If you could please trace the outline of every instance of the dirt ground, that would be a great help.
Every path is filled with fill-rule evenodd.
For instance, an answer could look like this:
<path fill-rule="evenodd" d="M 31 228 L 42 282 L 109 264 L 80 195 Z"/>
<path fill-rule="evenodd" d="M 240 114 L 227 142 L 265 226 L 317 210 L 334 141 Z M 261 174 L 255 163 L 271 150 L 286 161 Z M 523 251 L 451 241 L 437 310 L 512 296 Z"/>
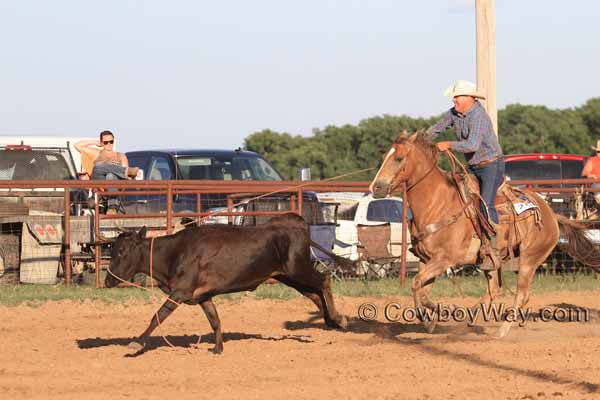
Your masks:
<path fill-rule="evenodd" d="M 278 399 L 282 398 L 315 399 L 541 399 L 600 398 L 600 296 L 593 292 L 533 296 L 530 308 L 556 304 L 586 307 L 591 310 L 591 322 L 529 322 L 523 327 L 515 327 L 505 339 L 498 340 L 491 337 L 500 323 L 480 323 L 472 327 L 456 322 L 440 324 L 434 334 L 427 334 L 418 323 L 386 322 L 381 314 L 376 321 L 364 322 L 357 318 L 358 305 L 369 301 L 381 307 L 391 301 L 410 306 L 409 298 L 336 298 L 338 309 L 350 318 L 347 332 L 326 329 L 308 300 L 258 300 L 247 296 L 237 300 L 220 300 L 217 304 L 225 334 L 225 350 L 221 356 L 209 353 L 214 337 L 200 307 L 182 306 L 161 326 L 143 354 L 129 358 L 128 341 L 143 330 L 157 305 L 134 303 L 126 305 L 109 305 L 99 302 L 50 302 L 38 307 L 0 307 L 2 318 L 0 348 L 0 399 L 167 399 Z M 447 303 L 472 305 L 474 298 L 437 300 Z M 176 347 L 166 345 L 160 334 L 165 335 Z"/>

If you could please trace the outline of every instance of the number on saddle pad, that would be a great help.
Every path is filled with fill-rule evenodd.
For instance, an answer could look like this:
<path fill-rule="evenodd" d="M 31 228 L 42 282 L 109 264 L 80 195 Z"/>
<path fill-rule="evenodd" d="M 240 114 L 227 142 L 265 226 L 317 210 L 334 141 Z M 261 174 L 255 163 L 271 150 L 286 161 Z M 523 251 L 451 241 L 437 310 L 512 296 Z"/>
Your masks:
<path fill-rule="evenodd" d="M 528 200 L 525 201 L 516 203 L 513 203 L 513 206 L 517 214 L 519 215 L 526 211 L 530 209 L 537 208 L 537 205 Z"/>

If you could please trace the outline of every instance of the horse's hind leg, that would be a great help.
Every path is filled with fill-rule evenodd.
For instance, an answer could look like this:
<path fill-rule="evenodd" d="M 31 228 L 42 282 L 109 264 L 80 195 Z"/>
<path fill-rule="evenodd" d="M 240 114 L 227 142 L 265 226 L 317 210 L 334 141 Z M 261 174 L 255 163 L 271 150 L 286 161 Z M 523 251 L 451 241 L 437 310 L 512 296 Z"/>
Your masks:
<path fill-rule="evenodd" d="M 476 316 L 480 314 L 475 310 L 482 305 L 491 305 L 495 298 L 500 296 L 502 294 L 502 290 L 500 286 L 500 278 L 501 270 L 494 270 L 490 271 L 485 271 L 485 274 L 488 285 L 486 294 L 479 299 L 476 304 L 471 307 L 471 311 L 472 309 Z"/>
<path fill-rule="evenodd" d="M 522 264 L 519 271 L 517 283 L 517 292 L 515 297 L 514 306 L 515 310 L 519 310 L 526 305 L 529 299 L 529 290 L 535 274 L 535 272 L 539 264 Z M 497 333 L 497 338 L 502 338 L 506 336 L 510 330 L 514 321 L 504 321 Z"/>

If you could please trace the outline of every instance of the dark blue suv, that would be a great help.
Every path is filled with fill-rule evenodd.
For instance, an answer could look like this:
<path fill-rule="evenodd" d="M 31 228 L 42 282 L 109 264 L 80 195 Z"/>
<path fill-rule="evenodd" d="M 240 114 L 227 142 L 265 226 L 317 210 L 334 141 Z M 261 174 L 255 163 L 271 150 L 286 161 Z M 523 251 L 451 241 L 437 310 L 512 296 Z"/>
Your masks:
<path fill-rule="evenodd" d="M 126 153 L 130 166 L 137 167 L 143 170 L 143 179 L 150 180 L 244 180 L 281 181 L 282 177 L 268 162 L 254 152 L 239 150 L 213 150 L 172 149 L 168 150 L 158 150 L 136 151 Z M 128 196 L 123 202 L 126 213 L 151 213 L 162 212 L 166 210 L 166 196 L 145 196 Z M 259 200 L 257 204 L 248 205 L 248 210 L 283 210 L 289 207 L 289 196 L 282 194 Z M 196 211 L 197 200 L 195 195 L 178 194 L 173 197 L 173 212 Z M 202 196 L 202 211 L 221 209 L 226 206 L 226 194 L 206 194 Z M 307 191 L 303 197 L 308 209 L 311 203 L 317 202 L 316 195 Z M 262 223 L 255 218 L 246 218 L 243 223 Z"/>

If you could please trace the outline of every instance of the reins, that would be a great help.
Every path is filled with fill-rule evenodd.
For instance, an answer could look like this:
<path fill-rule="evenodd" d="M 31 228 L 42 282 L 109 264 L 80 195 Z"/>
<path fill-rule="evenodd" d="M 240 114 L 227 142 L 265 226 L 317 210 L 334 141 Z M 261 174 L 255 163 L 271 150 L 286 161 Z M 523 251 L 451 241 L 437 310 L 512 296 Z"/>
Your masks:
<path fill-rule="evenodd" d="M 477 225 L 477 215 L 475 210 L 475 215 L 470 215 L 469 210 L 473 205 L 473 199 L 470 197 L 469 192 L 467 179 L 470 179 L 468 172 L 462 162 L 448 149 L 443 152 L 448 158 L 451 165 L 451 175 L 458 193 L 459 200 L 462 206 L 458 212 L 446 219 L 425 225 L 422 229 L 417 231 L 414 235 L 416 239 L 421 240 L 434 233 L 457 222 L 462 214 L 468 217 L 470 221 L 474 224 L 474 229 L 477 231 L 476 223 Z M 460 189 L 460 183 L 457 177 L 457 164 L 465 175 L 465 194 Z M 407 192 L 427 177 L 437 166 L 434 160 L 431 167 L 426 173 L 407 189 Z M 486 208 L 487 212 L 487 206 L 478 192 L 476 195 Z"/>

